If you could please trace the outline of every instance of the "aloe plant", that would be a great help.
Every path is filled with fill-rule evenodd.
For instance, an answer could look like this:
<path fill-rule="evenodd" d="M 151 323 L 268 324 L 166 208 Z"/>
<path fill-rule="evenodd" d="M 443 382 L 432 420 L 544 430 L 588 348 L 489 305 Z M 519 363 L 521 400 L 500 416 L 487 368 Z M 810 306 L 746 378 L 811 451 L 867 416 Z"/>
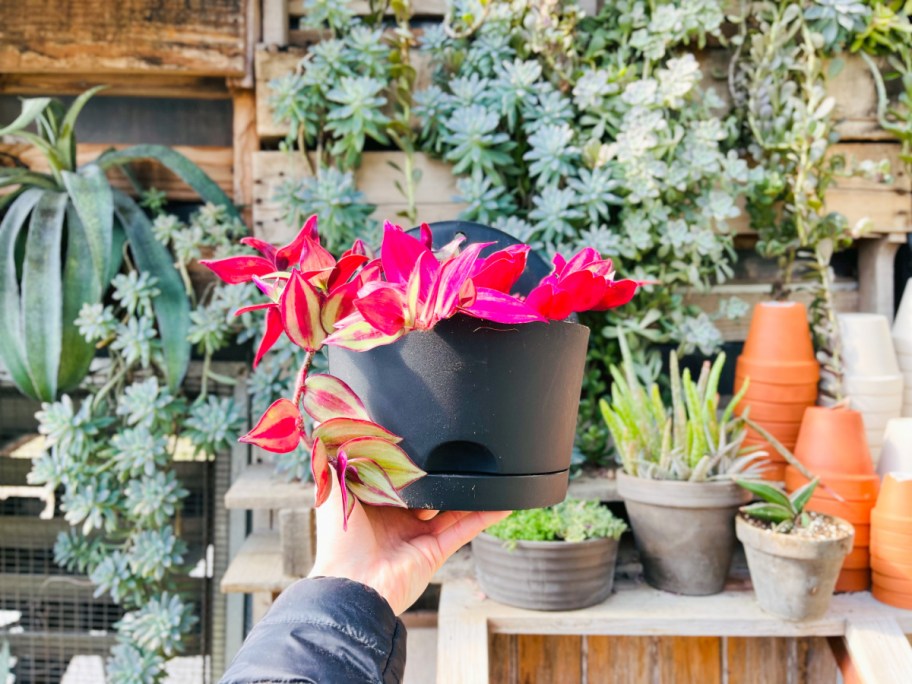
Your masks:
<path fill-rule="evenodd" d="M 79 166 L 76 162 L 75 123 L 84 105 L 101 88 L 93 88 L 80 95 L 67 111 L 60 102 L 49 98 L 24 99 L 21 113 L 10 125 L 0 128 L 0 136 L 14 136 L 35 147 L 46 158 L 47 173 L 21 168 L 0 168 L 0 188 L 13 188 L 0 201 L 4 214 L 0 229 L 0 358 L 21 393 L 45 401 L 52 401 L 62 392 L 77 386 L 87 372 L 96 349 L 80 335 L 74 322 L 83 305 L 100 303 L 120 268 L 126 245 L 138 270 L 156 278 L 160 294 L 153 303 L 163 346 L 163 368 L 172 391 L 179 387 L 189 362 L 189 307 L 182 281 L 167 250 L 154 239 L 150 219 L 129 195 L 111 187 L 105 172 L 140 159 L 155 159 L 188 183 L 204 200 L 227 207 L 229 212 L 237 213 L 228 197 L 205 173 L 184 156 L 162 145 L 142 145 L 104 152 L 92 162 Z"/>
<path fill-rule="evenodd" d="M 602 415 L 611 433 L 621 465 L 628 474 L 647 478 L 698 481 L 727 478 L 739 472 L 751 476 L 759 471 L 760 465 L 755 462 L 764 452 L 742 448 L 747 428 L 747 416 L 734 416 L 734 410 L 748 388 L 747 382 L 720 413 L 718 385 L 726 355 L 720 353 L 713 363 L 704 362 L 699 377 L 694 381 L 688 368 L 680 372 L 677 354 L 672 352 L 670 360 L 671 390 L 671 406 L 666 406 L 657 383 L 652 383 L 647 389 L 638 378 L 626 339 L 620 336 L 623 367 L 611 366 L 613 381 L 610 404 L 603 398 L 600 403 Z"/>
<path fill-rule="evenodd" d="M 790 495 L 786 494 L 782 489 L 767 482 L 754 481 L 735 479 L 736 483 L 762 499 L 762 500 L 741 508 L 741 512 L 750 517 L 773 524 L 773 530 L 778 532 L 787 533 L 795 529 L 805 527 L 810 524 L 810 517 L 804 510 L 819 482 L 818 478 L 814 478 Z"/>

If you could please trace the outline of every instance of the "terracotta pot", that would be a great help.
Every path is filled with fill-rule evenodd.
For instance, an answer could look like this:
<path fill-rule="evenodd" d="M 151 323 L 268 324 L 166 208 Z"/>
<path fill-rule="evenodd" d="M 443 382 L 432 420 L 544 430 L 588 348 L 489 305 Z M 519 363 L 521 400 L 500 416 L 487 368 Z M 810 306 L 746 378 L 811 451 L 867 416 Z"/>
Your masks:
<path fill-rule="evenodd" d="M 912 418 L 897 418 L 888 422 L 883 437 L 883 447 L 880 460 L 878 464 L 878 473 L 882 476 L 889 472 L 900 471 L 912 471 Z"/>
<path fill-rule="evenodd" d="M 812 619 L 823 615 L 828 608 L 842 562 L 851 548 L 853 536 L 851 526 L 843 521 L 839 521 L 845 530 L 844 536 L 835 539 L 817 540 L 773 532 L 756 526 L 739 515 L 736 521 L 737 537 L 743 543 L 758 603 L 766 611 L 788 620 Z"/>
<path fill-rule="evenodd" d="M 796 443 L 801 426 L 801 422 L 786 422 L 782 423 L 769 421 L 765 421 L 761 423 L 763 428 L 774 437 L 786 446 L 790 443 Z M 761 435 L 748 426 L 747 433 L 747 437 L 759 440 L 764 439 Z"/>
<path fill-rule="evenodd" d="M 800 384 L 766 382 L 756 379 L 751 379 L 748 389 L 747 394 L 751 399 L 770 403 L 812 405 L 816 402 L 818 394 L 817 381 Z M 746 376 L 736 373 L 734 385 L 735 391 L 740 390 L 746 380 Z"/>
<path fill-rule="evenodd" d="M 768 301 L 758 303 L 754 308 L 748 333 L 743 350 L 743 356 L 758 360 L 777 362 L 789 362 L 816 361 L 811 337 L 807 310 L 801 302 L 776 302 Z"/>
<path fill-rule="evenodd" d="M 896 607 L 908 610 L 912 610 L 912 595 L 889 591 L 881 587 L 874 585 L 871 592 L 873 597 L 883 603 Z"/>
<path fill-rule="evenodd" d="M 848 501 L 866 501 L 875 502 L 877 498 L 880 482 L 877 475 L 859 475 L 855 476 L 816 471 L 814 474 L 820 478 L 821 484 L 815 489 L 814 496 L 823 499 L 836 500 L 834 496 L 820 485 L 825 485 Z M 787 491 L 792 492 L 805 485 L 808 481 L 799 471 L 792 466 L 788 466 L 786 470 L 785 479 Z"/>
<path fill-rule="evenodd" d="M 905 580 L 873 572 L 872 575 L 872 584 L 888 591 L 912 595 L 912 580 Z"/>
<path fill-rule="evenodd" d="M 812 407 L 806 410 L 794 452 L 796 457 L 812 472 L 822 471 L 837 474 L 860 475 L 874 475 L 874 467 L 868 446 L 861 414 L 851 409 Z"/>
<path fill-rule="evenodd" d="M 912 518 L 912 473 L 889 473 L 884 478 L 877 501 L 877 509 L 882 513 L 888 515 L 907 518 Z"/>
<path fill-rule="evenodd" d="M 912 529 L 907 533 L 895 532 L 876 525 L 872 525 L 870 535 L 872 546 L 875 542 L 884 544 L 888 546 L 912 547 Z M 875 508 L 872 514 L 872 518 L 876 510 Z"/>
<path fill-rule="evenodd" d="M 854 524 L 855 532 L 855 542 L 858 547 L 870 547 L 871 537 L 871 526 L 861 523 L 859 524 Z"/>
<path fill-rule="evenodd" d="M 871 313 L 842 313 L 837 316 L 841 335 L 843 359 L 846 374 L 850 376 L 877 376 L 900 373 L 889 324 L 885 316 Z"/>
<path fill-rule="evenodd" d="M 763 425 L 767 422 L 790 423 L 801 423 L 805 409 L 812 404 L 785 404 L 757 401 L 749 397 L 750 390 L 737 407 L 735 413 L 740 416 L 749 408 L 749 414 L 751 419 Z"/>
<path fill-rule="evenodd" d="M 757 361 L 742 355 L 736 360 L 736 375 L 758 382 L 781 385 L 792 385 L 816 383 L 819 379 L 819 365 L 816 361 L 793 363 Z"/>
<path fill-rule="evenodd" d="M 912 518 L 895 516 L 881 511 L 875 506 L 871 512 L 871 523 L 873 528 L 899 534 L 912 534 Z"/>
<path fill-rule="evenodd" d="M 871 558 L 871 568 L 878 573 L 892 577 L 912 581 L 912 563 L 902 563 L 872 555 Z"/>
<path fill-rule="evenodd" d="M 817 497 L 815 492 L 807 506 L 807 509 L 812 511 L 842 518 L 853 524 L 870 524 L 872 506 L 872 502 L 841 502 L 831 499 L 825 499 Z"/>
<path fill-rule="evenodd" d="M 857 592 L 869 590 L 871 583 L 871 573 L 870 569 L 844 569 L 840 573 L 837 579 L 835 589 L 836 593 Z"/>
<path fill-rule="evenodd" d="M 904 389 L 904 377 L 899 373 L 879 376 L 858 376 L 846 375 L 844 379 L 844 388 L 847 394 L 891 394 L 902 393 Z"/>
<path fill-rule="evenodd" d="M 912 545 L 892 545 L 884 543 L 879 536 L 870 546 L 870 551 L 872 556 L 876 556 L 881 559 L 912 565 Z"/>
<path fill-rule="evenodd" d="M 843 563 L 842 568 L 846 570 L 856 570 L 869 569 L 870 565 L 870 552 L 868 548 L 860 545 L 856 542 L 852 551 L 847 555 Z"/>

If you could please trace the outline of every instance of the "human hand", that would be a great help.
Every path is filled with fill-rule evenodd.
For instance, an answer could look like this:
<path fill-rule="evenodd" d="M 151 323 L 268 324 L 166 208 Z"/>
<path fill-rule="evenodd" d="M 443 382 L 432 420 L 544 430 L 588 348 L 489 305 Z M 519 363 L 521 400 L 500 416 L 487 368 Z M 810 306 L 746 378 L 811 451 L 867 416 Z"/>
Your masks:
<path fill-rule="evenodd" d="M 417 600 L 427 587 L 433 575 L 451 555 L 489 526 L 506 517 L 510 512 L 471 512 L 411 510 L 385 506 L 364 506 L 357 499 L 348 522 L 348 530 L 343 530 L 341 494 L 338 484 L 334 481 L 331 496 L 316 510 L 317 548 L 315 564 L 309 577 L 326 576 L 347 578 L 371 587 L 387 600 L 396 615 L 400 615 Z"/>

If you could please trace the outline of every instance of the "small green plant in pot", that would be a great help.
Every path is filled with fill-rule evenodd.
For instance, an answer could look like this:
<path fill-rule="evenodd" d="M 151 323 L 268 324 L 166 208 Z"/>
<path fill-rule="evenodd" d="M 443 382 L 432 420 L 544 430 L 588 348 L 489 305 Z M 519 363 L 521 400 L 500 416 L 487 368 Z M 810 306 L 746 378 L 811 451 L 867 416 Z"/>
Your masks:
<path fill-rule="evenodd" d="M 473 540 L 472 549 L 476 564 L 476 572 L 481 589 L 493 599 L 509 605 L 539 610 L 571 610 L 587 607 L 604 601 L 611 594 L 619 539 L 627 529 L 626 522 L 613 516 L 609 509 L 598 502 L 569 499 L 552 507 L 517 511 Z"/>
<path fill-rule="evenodd" d="M 749 494 L 732 481 L 733 474 L 756 475 L 760 467 L 754 462 L 764 453 L 742 448 L 747 429 L 746 418 L 733 415 L 746 386 L 719 415 L 717 388 L 725 358 L 721 353 L 712 365 L 705 363 L 696 382 L 687 368 L 680 374 L 676 353 L 671 355 L 671 406 L 666 406 L 655 383 L 647 389 L 637 377 L 625 340 L 621 338 L 624 369 L 612 368 L 613 381 L 611 403 L 603 399 L 600 404 L 623 468 L 618 473 L 618 491 L 624 497 L 647 582 L 661 590 L 690 595 L 706 595 L 721 592 L 727 577 L 735 544 L 734 521 L 738 508 L 749 500 Z"/>
<path fill-rule="evenodd" d="M 844 558 L 852 549 L 855 529 L 845 520 L 804 510 L 819 482 L 815 478 L 789 496 L 779 488 L 769 483 L 736 479 L 736 483 L 762 500 L 742 507 L 736 521 L 737 538 L 744 544 L 751 577 L 759 604 L 765 611 L 788 620 L 795 621 L 818 618 L 825 613 L 829 605 Z"/>

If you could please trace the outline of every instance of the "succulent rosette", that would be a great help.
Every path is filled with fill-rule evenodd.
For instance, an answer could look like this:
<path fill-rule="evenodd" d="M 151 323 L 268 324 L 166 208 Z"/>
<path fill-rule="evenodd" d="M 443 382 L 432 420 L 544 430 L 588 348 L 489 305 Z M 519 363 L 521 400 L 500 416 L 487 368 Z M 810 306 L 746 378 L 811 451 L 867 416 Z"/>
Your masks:
<path fill-rule="evenodd" d="M 237 311 L 266 310 L 265 329 L 254 359 L 255 366 L 283 334 L 307 352 L 291 398 L 278 398 L 241 440 L 276 453 L 288 453 L 303 443 L 310 451 L 317 507 L 328 498 L 334 479 L 341 488 L 345 525 L 356 498 L 367 504 L 406 507 L 399 491 L 425 475 L 399 445 L 401 438 L 371 420 L 360 398 L 343 382 L 330 374 L 309 374 L 313 357 L 326 344 L 361 352 L 394 342 L 412 331 L 431 331 L 437 322 L 459 314 L 510 325 L 562 320 L 574 313 L 612 308 L 629 302 L 640 284 L 630 280 L 616 280 L 612 262 L 588 247 L 567 260 L 559 254 L 553 258 L 553 269 L 525 298 L 512 292 L 525 269 L 530 246 L 515 245 L 480 256 L 492 243 L 463 244 L 462 237 L 434 251 L 430 227 L 422 224 L 418 238 L 406 233 L 400 226 L 387 222 L 378 258 L 359 240 L 336 260 L 320 243 L 316 215 L 309 218 L 293 241 L 281 248 L 252 237 L 241 241 L 260 253 L 202 262 L 228 284 L 255 283 L 267 300 Z M 304 414 L 312 418 L 313 426 L 308 435 Z"/>

